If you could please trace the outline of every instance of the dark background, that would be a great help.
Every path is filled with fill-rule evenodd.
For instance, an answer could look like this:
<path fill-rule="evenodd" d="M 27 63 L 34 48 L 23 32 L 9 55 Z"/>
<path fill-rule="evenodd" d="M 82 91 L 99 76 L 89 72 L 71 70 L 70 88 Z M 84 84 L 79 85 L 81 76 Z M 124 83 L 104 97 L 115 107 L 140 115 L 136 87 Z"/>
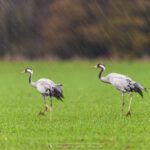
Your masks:
<path fill-rule="evenodd" d="M 0 58 L 9 57 L 14 58 L 18 56 L 26 59 L 49 58 L 71 59 L 72 58 L 95 58 L 100 57 L 129 59 L 136 58 L 142 58 L 149 57 L 150 53 L 150 0 L 0 0 Z"/>

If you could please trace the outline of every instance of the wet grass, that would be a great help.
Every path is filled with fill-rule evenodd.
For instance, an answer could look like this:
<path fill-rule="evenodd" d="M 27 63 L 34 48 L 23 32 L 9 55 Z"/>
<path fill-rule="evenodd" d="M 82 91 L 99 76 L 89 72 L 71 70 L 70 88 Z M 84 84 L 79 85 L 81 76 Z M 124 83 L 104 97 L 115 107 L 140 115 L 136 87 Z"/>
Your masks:
<path fill-rule="evenodd" d="M 113 72 L 116 72 L 128 75 L 136 81 L 143 84 L 148 90 L 147 94 L 145 91 L 143 100 L 138 94 L 134 94 L 132 106 L 132 116 L 127 118 L 125 116 L 128 106 L 129 100 L 129 96 L 125 94 L 125 108 L 122 120 L 120 117 L 121 106 L 122 100 L 121 93 L 115 89 L 110 85 L 105 84 L 99 81 L 98 76 L 99 70 L 91 69 L 91 65 L 95 65 L 95 62 L 0 62 L 0 149 L 7 150 L 26 150 L 33 149 L 31 150 L 52 149 L 105 149 L 114 150 L 119 149 L 127 150 L 150 149 L 150 93 L 149 95 L 150 84 L 149 80 L 150 74 L 150 63 L 146 62 L 106 62 L 106 70 L 103 75 Z M 53 99 L 53 121 L 49 122 L 49 112 L 44 116 L 38 116 L 38 114 L 44 107 L 43 101 L 41 95 L 33 88 L 28 84 L 28 74 L 21 75 L 20 73 L 25 67 L 30 67 L 34 70 L 33 81 L 37 80 L 44 77 L 52 80 L 57 83 L 62 83 L 65 97 L 64 103 Z M 47 98 L 47 102 L 49 105 L 49 98 Z"/>

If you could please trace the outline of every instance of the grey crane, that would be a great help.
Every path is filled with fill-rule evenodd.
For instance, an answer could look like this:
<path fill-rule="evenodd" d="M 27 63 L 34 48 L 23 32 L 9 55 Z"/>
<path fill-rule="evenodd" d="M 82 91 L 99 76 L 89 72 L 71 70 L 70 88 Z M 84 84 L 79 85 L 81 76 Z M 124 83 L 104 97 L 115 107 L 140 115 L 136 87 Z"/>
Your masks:
<path fill-rule="evenodd" d="M 32 87 L 37 88 L 38 92 L 42 95 L 45 106 L 45 110 L 44 111 L 40 111 L 39 115 L 44 115 L 44 114 L 49 108 L 50 112 L 50 120 L 52 120 L 52 97 L 58 98 L 57 99 L 62 101 L 62 98 L 64 98 L 63 96 L 63 92 L 61 86 L 63 85 L 59 84 L 56 84 L 52 81 L 48 79 L 43 78 L 38 80 L 39 81 L 33 82 L 32 81 L 33 70 L 31 68 L 27 68 L 22 72 L 20 73 L 28 73 L 30 74 L 29 78 L 29 82 Z M 46 103 L 46 97 L 49 96 L 50 98 L 50 108 Z"/>
<path fill-rule="evenodd" d="M 121 119 L 124 107 L 124 95 L 126 92 L 131 96 L 129 104 L 128 111 L 126 115 L 126 116 L 131 115 L 130 108 L 131 108 L 131 104 L 133 97 L 132 92 L 136 92 L 140 94 L 142 98 L 143 96 L 142 90 L 146 90 L 146 88 L 145 88 L 140 84 L 134 81 L 130 78 L 124 75 L 116 73 L 111 73 L 104 77 L 102 77 L 102 74 L 105 70 L 105 65 L 103 64 L 98 64 L 95 66 L 92 67 L 95 68 L 101 68 L 101 70 L 99 74 L 99 78 L 102 82 L 110 84 L 114 87 L 122 92 L 122 95 L 123 99 L 121 112 L 120 117 Z"/>

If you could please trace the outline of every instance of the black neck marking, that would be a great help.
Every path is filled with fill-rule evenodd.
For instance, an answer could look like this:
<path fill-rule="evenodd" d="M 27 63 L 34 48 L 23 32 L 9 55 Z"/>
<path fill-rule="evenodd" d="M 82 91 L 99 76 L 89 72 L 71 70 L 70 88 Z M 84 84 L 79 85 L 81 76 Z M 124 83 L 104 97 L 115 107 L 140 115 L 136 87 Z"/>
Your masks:
<path fill-rule="evenodd" d="M 31 72 L 29 78 L 29 83 L 31 83 L 31 79 L 32 77 Z"/>
<path fill-rule="evenodd" d="M 101 70 L 99 74 L 99 77 L 101 80 L 102 74 L 104 70 L 102 67 Z"/>

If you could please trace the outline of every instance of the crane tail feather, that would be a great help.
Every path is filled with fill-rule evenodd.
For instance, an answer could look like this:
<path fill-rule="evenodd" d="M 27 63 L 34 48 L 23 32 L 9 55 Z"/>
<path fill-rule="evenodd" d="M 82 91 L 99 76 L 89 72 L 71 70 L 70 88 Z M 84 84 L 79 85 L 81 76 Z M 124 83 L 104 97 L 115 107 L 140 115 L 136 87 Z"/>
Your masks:
<path fill-rule="evenodd" d="M 59 100 L 63 102 L 62 98 L 64 98 L 62 89 L 61 86 L 63 85 L 59 85 L 57 84 L 53 89 L 52 95 L 58 99 Z"/>
<path fill-rule="evenodd" d="M 139 89 L 136 91 L 134 92 L 138 92 L 141 96 L 143 99 L 143 91 L 142 93 L 141 89 Z"/>
<path fill-rule="evenodd" d="M 143 94 L 142 90 L 146 91 L 146 88 L 145 88 L 141 85 L 137 83 L 135 83 L 134 91 L 140 94 L 143 99 Z"/>

